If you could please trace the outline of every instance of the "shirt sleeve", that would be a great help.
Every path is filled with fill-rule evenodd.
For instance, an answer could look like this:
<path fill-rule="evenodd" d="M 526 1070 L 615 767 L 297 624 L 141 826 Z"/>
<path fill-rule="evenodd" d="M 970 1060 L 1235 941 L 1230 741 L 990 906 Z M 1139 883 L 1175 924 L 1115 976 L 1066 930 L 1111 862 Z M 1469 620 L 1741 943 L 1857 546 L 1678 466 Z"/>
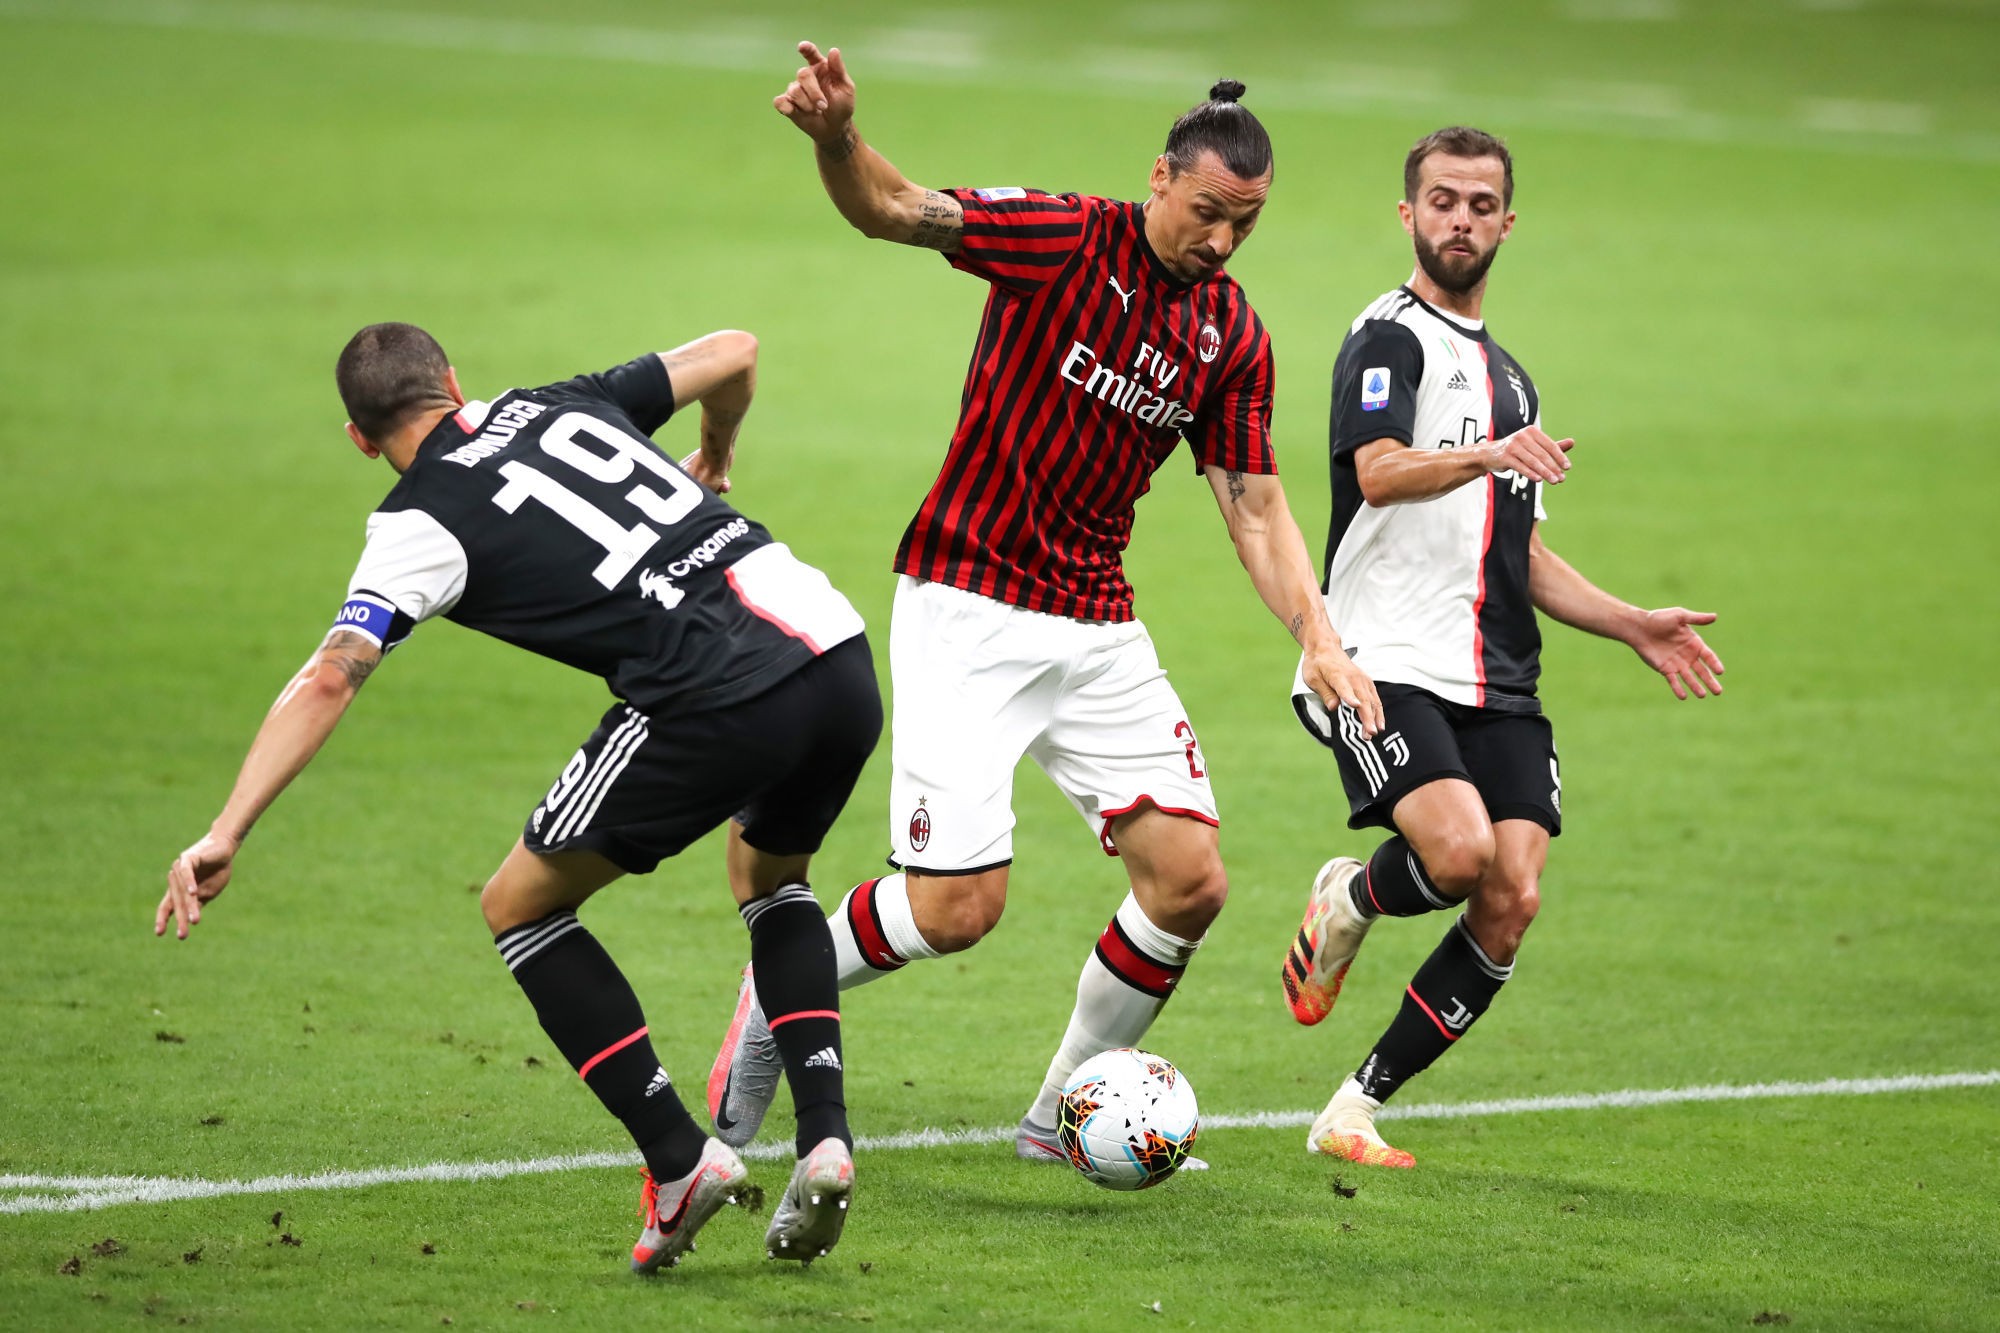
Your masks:
<path fill-rule="evenodd" d="M 1197 417 L 1184 430 L 1199 471 L 1212 466 L 1241 473 L 1274 474 L 1278 471 L 1271 440 L 1274 364 L 1270 339 L 1259 318 L 1245 307 L 1234 341 L 1240 350 L 1219 393 L 1206 399 Z"/>
<path fill-rule="evenodd" d="M 962 188 L 946 190 L 963 208 L 964 228 L 958 249 L 943 255 L 952 266 L 1018 294 L 1031 295 L 1056 276 L 1083 239 L 1085 211 L 1081 195 L 1052 195 L 1037 190 L 1008 187 L 979 189 Z"/>
<path fill-rule="evenodd" d="M 1330 453 L 1333 464 L 1352 468 L 1354 452 L 1367 443 L 1390 437 L 1411 444 L 1415 427 L 1418 386 L 1423 372 L 1423 350 L 1415 333 L 1405 325 L 1389 321 L 1368 321 L 1345 342 L 1334 369 L 1330 431 Z"/>
<path fill-rule="evenodd" d="M 386 652 L 400 644 L 420 622 L 452 609 L 464 592 L 469 564 L 462 546 L 436 519 L 419 509 L 374 513 L 368 521 L 366 546 L 350 582 L 347 599 L 330 632 L 345 631 L 361 634 Z"/>
<path fill-rule="evenodd" d="M 670 376 L 661 357 L 653 352 L 601 372 L 581 375 L 550 388 L 610 402 L 618 407 L 649 436 L 665 424 L 675 411 L 675 398 Z"/>

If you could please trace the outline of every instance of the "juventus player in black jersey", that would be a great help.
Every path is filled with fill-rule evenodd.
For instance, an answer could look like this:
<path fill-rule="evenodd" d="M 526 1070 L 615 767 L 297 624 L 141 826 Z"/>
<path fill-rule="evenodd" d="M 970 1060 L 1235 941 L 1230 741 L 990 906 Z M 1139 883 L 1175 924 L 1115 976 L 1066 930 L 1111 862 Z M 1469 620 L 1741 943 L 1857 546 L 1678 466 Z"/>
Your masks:
<path fill-rule="evenodd" d="M 1716 617 L 1679 608 L 1645 611 L 1604 593 L 1542 543 L 1543 489 L 1565 479 L 1572 443 L 1541 430 L 1541 400 L 1526 372 L 1489 334 L 1480 316 L 1488 268 L 1514 225 L 1512 157 L 1497 137 L 1457 126 L 1426 136 L 1407 155 L 1401 218 L 1418 260 L 1409 283 L 1375 301 L 1355 320 L 1336 361 L 1331 439 L 1334 510 L 1324 591 L 1331 623 L 1380 690 L 1385 725 L 1370 737 L 1345 706 L 1330 716 L 1301 680 L 1293 689 L 1300 720 L 1336 753 L 1355 828 L 1378 825 L 1392 832 L 1366 862 L 1337 857 L 1321 868 L 1281 977 L 1295 1018 L 1308 1025 L 1324 1019 L 1373 920 L 1466 908 L 1408 986 L 1400 1011 L 1355 1074 L 1344 1081 L 1308 1133 L 1308 1150 L 1367 1164 L 1411 1167 L 1412 1155 L 1383 1143 L 1373 1122 L 1384 1101 L 1457 1041 L 1497 996 L 1539 903 L 1538 885 L 1551 839 L 1561 831 L 1561 784 L 1550 726 L 1536 697 L 1540 644 L 1536 613 L 1627 644 L 1682 697 L 1719 693 L 1722 664 L 1694 628 Z"/>
<path fill-rule="evenodd" d="M 352 441 L 369 458 L 384 458 L 401 478 L 369 521 L 366 547 L 332 631 L 271 708 L 212 829 L 174 861 L 154 922 L 157 935 L 175 921 L 180 939 L 228 884 L 243 837 L 318 750 L 380 660 L 421 622 L 437 615 L 604 678 L 618 700 L 549 790 L 480 898 L 497 946 L 553 1042 L 637 1143 L 647 1167 L 635 1272 L 672 1265 L 747 1176 L 734 1150 L 695 1125 L 655 1055 L 638 1001 L 617 966 L 574 914 L 595 891 L 625 873 L 643 874 L 727 820 L 727 875 L 750 933 L 756 980 L 797 1103 L 799 1164 L 765 1238 L 771 1256 L 811 1262 L 838 1240 L 853 1183 L 832 939 L 805 879 L 809 861 L 846 799 L 881 730 L 880 697 L 860 617 L 824 577 L 723 501 L 738 428 L 754 392 L 756 340 L 725 331 L 595 374 L 468 403 L 439 344 L 411 324 L 376 324 L 357 333 L 340 356 L 336 374 Z M 701 403 L 701 446 L 677 467 L 648 438 L 679 408 Z"/>

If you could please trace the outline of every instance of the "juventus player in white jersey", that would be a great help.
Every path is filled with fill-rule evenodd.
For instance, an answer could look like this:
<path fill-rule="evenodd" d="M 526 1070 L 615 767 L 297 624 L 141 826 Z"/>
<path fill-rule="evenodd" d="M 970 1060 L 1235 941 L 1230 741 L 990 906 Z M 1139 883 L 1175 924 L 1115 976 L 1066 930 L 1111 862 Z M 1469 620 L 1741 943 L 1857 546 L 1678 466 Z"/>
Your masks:
<path fill-rule="evenodd" d="M 1409 282 L 1372 303 L 1354 322 L 1335 363 L 1330 437 L 1334 499 L 1324 595 L 1333 626 L 1380 691 L 1385 725 L 1369 738 L 1346 707 L 1329 716 L 1313 692 L 1295 683 L 1294 704 L 1304 725 L 1335 752 L 1352 813 L 1348 827 L 1383 826 L 1393 833 L 1365 862 L 1340 856 L 1322 866 L 1281 977 L 1295 1019 L 1311 1025 L 1327 1016 L 1366 932 L 1377 918 L 1465 908 L 1409 985 L 1399 1012 L 1356 1072 L 1344 1081 L 1309 1131 L 1308 1150 L 1366 1164 L 1411 1167 L 1414 1157 L 1383 1142 L 1373 1122 L 1384 1101 L 1457 1041 L 1499 993 L 1536 909 L 1549 840 L 1561 831 L 1560 778 L 1551 730 L 1536 696 L 1540 635 L 1535 613 L 1627 644 L 1683 698 L 1720 692 L 1721 661 L 1693 628 L 1716 617 L 1680 608 L 1640 610 L 1597 588 L 1542 543 L 1543 491 L 1569 474 L 1573 441 L 1546 434 L 1534 382 L 1488 334 L 1481 316 L 1488 268 L 1514 226 L 1512 156 L 1497 137 L 1456 126 L 1421 139 L 1407 156 L 1400 216 L 1418 260 Z"/>
<path fill-rule="evenodd" d="M 770 1257 L 811 1262 L 838 1240 L 855 1177 L 846 1118 L 833 942 L 804 874 L 880 735 L 880 696 L 860 617 L 827 579 L 722 500 L 737 433 L 754 391 L 756 340 L 731 330 L 600 372 L 469 402 L 437 341 L 412 324 L 365 327 L 343 350 L 335 372 L 353 444 L 400 476 L 376 512 L 344 605 L 318 650 L 273 705 L 211 830 L 174 860 L 154 924 L 159 935 L 174 921 L 181 939 L 227 885 L 248 830 L 317 753 L 378 663 L 426 620 L 444 618 L 602 678 L 617 700 L 529 817 L 479 902 L 500 954 L 556 1047 L 631 1136 L 647 1166 L 634 1271 L 672 1266 L 747 1176 L 734 1150 L 698 1127 L 677 1097 L 630 984 L 575 912 L 596 891 L 625 873 L 642 874 L 727 822 L 729 880 L 750 935 L 758 989 L 797 1108 L 799 1162 L 765 1237 Z M 678 408 L 701 405 L 701 447 L 678 466 L 649 439 Z"/>

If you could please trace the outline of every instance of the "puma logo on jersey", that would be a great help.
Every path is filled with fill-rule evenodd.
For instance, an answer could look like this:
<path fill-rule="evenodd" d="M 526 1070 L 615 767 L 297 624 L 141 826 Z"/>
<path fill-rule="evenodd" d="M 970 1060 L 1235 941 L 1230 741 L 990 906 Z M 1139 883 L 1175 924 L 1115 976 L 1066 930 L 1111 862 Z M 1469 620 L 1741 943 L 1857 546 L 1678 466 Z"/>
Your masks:
<path fill-rule="evenodd" d="M 650 570 L 639 573 L 638 584 L 642 597 L 655 599 L 665 608 L 670 610 L 678 606 L 685 599 L 685 593 L 663 574 Z"/>
<path fill-rule="evenodd" d="M 1121 287 L 1115 278 L 1107 275 L 1107 284 L 1120 296 L 1122 309 L 1128 313 L 1132 296 L 1136 293 L 1136 288 L 1129 291 Z"/>

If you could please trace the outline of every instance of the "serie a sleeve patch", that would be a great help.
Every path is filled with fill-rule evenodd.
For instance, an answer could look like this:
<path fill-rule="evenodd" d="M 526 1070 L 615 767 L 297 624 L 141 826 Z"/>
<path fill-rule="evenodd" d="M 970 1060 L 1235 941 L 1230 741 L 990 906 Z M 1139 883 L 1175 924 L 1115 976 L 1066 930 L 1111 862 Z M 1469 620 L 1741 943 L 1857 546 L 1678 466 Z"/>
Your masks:
<path fill-rule="evenodd" d="M 1385 367 L 1372 367 L 1365 370 L 1361 377 L 1360 407 L 1363 412 L 1382 411 L 1388 404 L 1392 380 L 1392 371 Z"/>

